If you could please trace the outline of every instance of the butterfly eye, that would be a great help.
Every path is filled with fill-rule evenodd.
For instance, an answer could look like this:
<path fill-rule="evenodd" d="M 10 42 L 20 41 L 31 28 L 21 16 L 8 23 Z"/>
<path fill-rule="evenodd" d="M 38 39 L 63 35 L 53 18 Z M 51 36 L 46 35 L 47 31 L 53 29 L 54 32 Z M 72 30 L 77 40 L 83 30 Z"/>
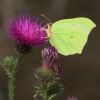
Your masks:
<path fill-rule="evenodd" d="M 46 29 L 48 29 L 48 25 L 47 25 L 43 27 Z"/>

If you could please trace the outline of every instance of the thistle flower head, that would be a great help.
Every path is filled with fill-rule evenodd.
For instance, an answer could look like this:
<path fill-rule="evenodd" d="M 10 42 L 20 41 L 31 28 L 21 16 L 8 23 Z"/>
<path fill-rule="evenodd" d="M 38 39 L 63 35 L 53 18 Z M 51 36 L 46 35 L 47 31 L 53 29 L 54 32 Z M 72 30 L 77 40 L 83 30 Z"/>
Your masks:
<path fill-rule="evenodd" d="M 20 16 L 22 17 L 19 17 L 15 20 L 14 20 L 10 26 L 10 35 L 12 38 L 13 39 L 14 39 L 17 45 L 17 48 L 20 49 L 20 48 L 22 49 L 24 47 L 28 47 L 28 49 L 26 48 L 24 48 L 24 51 L 30 50 L 31 46 L 37 46 L 43 44 L 47 41 L 47 37 L 46 32 L 41 28 L 43 27 L 34 17 L 33 19 L 29 17 L 25 16 Z M 23 52 L 23 49 L 22 51 L 18 50 L 18 51 Z M 22 48 L 21 46 L 22 44 Z"/>
<path fill-rule="evenodd" d="M 42 67 L 47 68 L 53 69 L 55 72 L 59 73 L 60 71 L 60 67 L 58 61 L 58 56 L 57 52 L 55 48 L 51 46 L 50 46 L 46 48 L 43 49 L 45 50 L 42 50 Z"/>
<path fill-rule="evenodd" d="M 11 25 L 10 30 L 10 34 L 11 36 L 16 42 L 24 44 L 23 43 L 25 44 L 32 45 L 39 45 L 45 43 L 46 39 L 46 32 L 42 30 L 42 26 L 34 17 L 33 19 L 29 17 L 25 16 L 21 16 L 23 17 L 19 17 L 14 21 L 13 22 Z"/>

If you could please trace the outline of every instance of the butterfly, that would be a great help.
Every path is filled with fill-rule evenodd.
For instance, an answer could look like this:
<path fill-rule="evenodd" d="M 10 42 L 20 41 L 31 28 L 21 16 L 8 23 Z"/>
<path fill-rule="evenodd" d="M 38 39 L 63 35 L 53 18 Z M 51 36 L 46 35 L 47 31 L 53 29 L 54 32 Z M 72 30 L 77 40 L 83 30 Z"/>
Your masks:
<path fill-rule="evenodd" d="M 83 17 L 79 17 L 77 18 L 67 19 L 63 19 L 55 22 L 53 23 L 48 24 L 48 27 L 46 31 L 49 38 L 49 40 L 50 44 L 56 48 L 58 52 L 59 53 L 65 56 L 77 54 L 81 54 L 84 47 L 87 42 L 89 34 L 90 34 L 91 30 L 95 27 L 96 27 L 95 23 L 91 20 L 88 18 Z"/>

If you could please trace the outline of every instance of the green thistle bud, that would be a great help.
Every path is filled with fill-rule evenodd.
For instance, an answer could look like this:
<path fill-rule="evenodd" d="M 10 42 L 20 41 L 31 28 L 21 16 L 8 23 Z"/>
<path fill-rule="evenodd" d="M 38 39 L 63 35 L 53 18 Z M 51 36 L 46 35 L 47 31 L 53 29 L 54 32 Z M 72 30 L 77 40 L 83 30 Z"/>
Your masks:
<path fill-rule="evenodd" d="M 60 93 L 61 87 L 59 83 L 60 82 L 53 81 L 55 82 L 49 82 L 47 85 L 47 94 L 50 98 L 50 96 L 58 93 L 59 91 Z"/>
<path fill-rule="evenodd" d="M 48 69 L 41 67 L 35 70 L 35 76 L 36 78 L 41 80 L 44 81 L 49 81 L 55 78 L 55 74 L 53 70 Z"/>
<path fill-rule="evenodd" d="M 1 64 L 4 69 L 9 77 L 14 73 L 15 73 L 15 70 L 18 63 L 18 58 L 16 58 L 12 56 L 7 56 L 7 58 L 6 56 L 2 62 L 2 64 Z"/>

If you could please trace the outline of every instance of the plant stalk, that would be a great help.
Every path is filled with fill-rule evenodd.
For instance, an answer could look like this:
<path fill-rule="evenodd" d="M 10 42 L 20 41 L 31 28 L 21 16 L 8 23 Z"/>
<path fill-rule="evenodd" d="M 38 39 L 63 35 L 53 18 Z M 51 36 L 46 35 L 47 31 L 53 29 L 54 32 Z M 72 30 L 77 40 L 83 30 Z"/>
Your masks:
<path fill-rule="evenodd" d="M 46 92 L 44 96 L 43 95 L 43 100 L 48 100 L 48 97 Z"/>
<path fill-rule="evenodd" d="M 14 77 L 10 77 L 8 81 L 8 94 L 9 100 L 14 100 L 14 89 L 15 89 L 14 85 L 14 81 L 15 81 Z"/>

